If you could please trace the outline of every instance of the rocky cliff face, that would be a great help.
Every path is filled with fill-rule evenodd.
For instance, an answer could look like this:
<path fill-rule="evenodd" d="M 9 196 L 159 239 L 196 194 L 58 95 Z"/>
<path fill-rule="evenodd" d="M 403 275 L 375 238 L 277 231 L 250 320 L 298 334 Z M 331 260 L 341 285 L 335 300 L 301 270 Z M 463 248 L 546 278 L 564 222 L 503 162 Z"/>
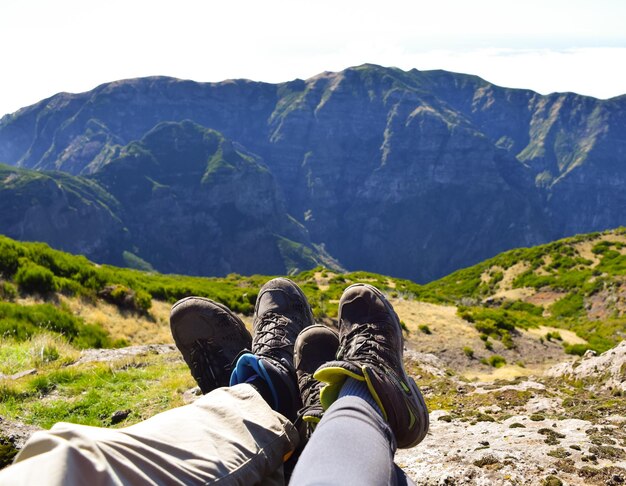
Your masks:
<path fill-rule="evenodd" d="M 60 172 L 37 172 L 3 166 L 0 172 L 0 224 L 7 235 L 25 240 L 44 240 L 57 247 L 88 255 L 96 260 L 117 264 L 148 264 L 159 271 L 195 275 L 225 275 L 232 272 L 250 274 L 257 272 L 284 273 L 325 263 L 333 265 L 324 252 L 311 244 L 306 229 L 290 218 L 270 172 L 260 159 L 216 132 L 190 122 L 174 123 L 160 123 L 140 140 L 116 149 L 102 158 L 101 167 L 95 175 L 86 178 L 73 176 Z"/>
<path fill-rule="evenodd" d="M 89 255 L 100 261 L 115 261 L 122 253 L 126 240 L 126 234 L 123 223 L 119 217 L 120 209 L 119 203 L 101 187 L 90 180 L 61 173 L 53 174 L 37 172 L 0 165 L 0 223 L 3 233 L 12 237 L 23 240 L 45 241 L 53 246 L 77 253 Z"/>
<path fill-rule="evenodd" d="M 505 249 L 548 241 L 565 235 L 624 225 L 626 198 L 623 190 L 626 173 L 626 96 L 604 101 L 568 93 L 543 96 L 530 91 L 499 88 L 477 77 L 437 71 L 420 72 L 366 65 L 335 73 L 324 73 L 312 78 L 275 85 L 242 80 L 203 84 L 167 78 L 147 78 L 110 83 L 79 95 L 60 94 L 2 119 L 0 123 L 0 161 L 36 169 L 58 169 L 75 174 L 94 174 L 98 181 L 112 159 L 130 160 L 120 152 L 125 145 L 142 138 L 160 122 L 189 120 L 217 131 L 262 158 L 282 194 L 290 215 L 308 231 L 311 241 L 324 247 L 350 269 L 362 268 L 421 281 L 430 280 L 493 255 Z M 225 193 L 249 191 L 251 187 L 224 184 Z M 170 208 L 170 193 L 162 192 L 161 204 L 152 198 L 150 203 Z M 162 165 L 177 164 L 173 155 L 163 153 Z M 188 208 L 202 215 L 204 205 Z M 173 217 L 177 215 L 154 208 L 164 216 Z M 263 271 L 250 261 L 250 271 Z M 213 204 L 199 196 L 198 204 Z M 263 196 L 253 190 L 250 200 Z"/>

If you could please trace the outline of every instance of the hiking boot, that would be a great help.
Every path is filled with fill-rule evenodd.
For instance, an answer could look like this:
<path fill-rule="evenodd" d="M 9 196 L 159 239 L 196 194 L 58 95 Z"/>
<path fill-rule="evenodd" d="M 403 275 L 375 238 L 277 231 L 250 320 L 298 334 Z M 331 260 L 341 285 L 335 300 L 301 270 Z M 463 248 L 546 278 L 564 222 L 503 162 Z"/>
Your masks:
<path fill-rule="evenodd" d="M 324 384 L 313 377 L 314 372 L 322 365 L 335 359 L 339 344 L 339 338 L 337 332 L 324 324 L 315 324 L 302 331 L 297 338 L 294 349 L 294 361 L 303 408 L 299 411 L 299 415 L 307 425 L 305 434 L 307 438 L 311 435 L 315 426 L 322 418 L 324 410 L 320 402 L 320 391 Z"/>
<path fill-rule="evenodd" d="M 243 349 L 250 349 L 252 338 L 242 321 L 225 306 L 206 298 L 198 297 L 187 297 L 174 304 L 171 310 L 170 319 L 171 332 L 177 346 L 203 394 L 207 393 L 216 388 L 228 385 L 234 362 Z"/>
<path fill-rule="evenodd" d="M 348 376 L 365 383 L 395 436 L 399 448 L 413 447 L 423 440 L 428 430 L 429 422 L 428 412 L 422 395 L 413 379 L 407 376 L 403 364 L 403 351 L 402 332 L 399 320 L 391 305 L 379 290 L 368 284 L 355 284 L 345 289 L 339 304 L 339 333 L 340 345 L 336 360 L 322 365 L 315 374 L 315 378 L 326 383 L 321 392 L 321 402 L 325 409 L 336 400 L 343 384 Z"/>
<path fill-rule="evenodd" d="M 293 360 L 294 345 L 300 331 L 313 324 L 313 316 L 306 297 L 295 283 L 285 278 L 276 278 L 266 283 L 260 290 L 256 302 L 253 326 L 252 354 L 245 354 L 240 357 L 231 377 L 230 384 L 245 383 L 256 375 L 262 378 L 270 388 L 272 400 L 271 407 L 293 421 L 301 404 Z"/>

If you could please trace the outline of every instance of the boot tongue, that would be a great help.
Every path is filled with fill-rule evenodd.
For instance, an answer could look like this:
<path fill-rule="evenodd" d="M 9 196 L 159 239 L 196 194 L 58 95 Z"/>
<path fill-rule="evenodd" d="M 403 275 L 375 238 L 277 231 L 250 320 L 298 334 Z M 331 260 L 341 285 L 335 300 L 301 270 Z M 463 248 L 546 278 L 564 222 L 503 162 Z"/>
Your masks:
<path fill-rule="evenodd" d="M 352 298 L 345 301 L 342 308 L 341 317 L 352 323 L 370 323 L 386 321 L 389 313 L 382 302 L 374 296 L 370 294 L 361 295 L 357 294 Z"/>
<path fill-rule="evenodd" d="M 267 312 L 274 312 L 288 308 L 289 301 L 285 293 L 281 291 L 266 291 L 261 297 L 259 301 L 258 309 L 257 314 L 261 315 Z"/>

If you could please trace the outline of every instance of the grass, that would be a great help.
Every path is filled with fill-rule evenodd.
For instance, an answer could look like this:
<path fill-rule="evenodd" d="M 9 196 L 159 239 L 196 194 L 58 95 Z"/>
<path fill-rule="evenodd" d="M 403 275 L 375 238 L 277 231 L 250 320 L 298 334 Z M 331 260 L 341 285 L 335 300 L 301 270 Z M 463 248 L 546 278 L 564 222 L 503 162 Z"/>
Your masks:
<path fill-rule="evenodd" d="M 12 381 L 0 381 L 0 415 L 6 419 L 18 419 L 26 423 L 46 428 L 59 421 L 64 421 L 97 426 L 110 426 L 111 415 L 118 410 L 131 409 L 130 417 L 121 425 L 128 425 L 173 407 L 182 405 L 182 392 L 194 384 L 185 364 L 178 357 L 172 362 L 172 355 L 150 355 L 129 359 L 123 359 L 107 363 L 90 363 L 79 366 L 66 366 L 77 357 L 77 350 L 67 343 L 60 343 L 56 337 L 50 337 L 51 341 L 18 342 L 9 340 L 2 341 L 3 357 L 8 357 L 7 361 L 3 361 L 3 370 L 10 370 L 25 365 L 36 365 L 37 373 Z M 51 345 L 55 350 L 52 361 L 40 358 L 50 356 Z"/>
<path fill-rule="evenodd" d="M 37 375 L 0 383 L 0 416 L 17 417 L 40 425 L 62 420 L 101 425 L 120 407 L 133 410 L 127 423 L 180 403 L 180 391 L 193 384 L 182 362 L 165 362 L 163 357 L 150 357 L 125 363 L 93 364 L 83 367 L 68 367 L 81 348 L 123 345 L 124 330 L 143 336 L 158 335 L 165 329 L 169 304 L 189 295 L 210 297 L 245 315 L 252 315 L 258 290 L 270 277 L 258 275 L 244 276 L 233 274 L 223 278 L 207 278 L 167 275 L 91 263 L 87 259 L 57 251 L 42 243 L 22 243 L 0 236 L 0 373 L 11 375 L 29 368 L 37 369 Z M 317 319 L 336 318 L 339 298 L 346 287 L 357 282 L 369 282 L 393 298 L 459 305 L 458 314 L 475 328 L 489 349 L 498 341 L 507 349 L 515 348 L 518 330 L 543 327 L 573 331 L 589 344 L 562 344 L 567 353 L 583 354 L 588 348 L 603 352 L 625 336 L 626 320 L 619 316 L 598 321 L 586 318 L 586 299 L 597 292 L 619 287 L 624 281 L 623 246 L 617 241 L 600 240 L 607 235 L 596 234 L 582 236 L 532 248 L 512 250 L 487 261 L 426 285 L 362 271 L 338 274 L 321 266 L 292 276 L 307 296 Z M 506 270 L 521 263 L 526 270 L 513 280 L 513 286 L 522 284 L 567 293 L 547 307 L 518 300 L 503 300 L 487 305 L 481 299 L 497 291 L 509 277 Z M 105 305 L 115 308 L 123 329 L 105 328 Z M 441 387 L 441 397 L 427 399 L 436 407 L 455 408 Z M 595 262 L 579 254 L 576 244 L 591 244 Z M 485 363 L 496 368 L 505 364 L 504 358 L 493 354 Z M 414 328 L 426 335 L 433 331 L 426 323 Z M 462 351 L 468 359 L 474 356 L 474 350 L 467 345 Z M 77 316 L 78 307 L 93 309 L 82 318 Z M 611 233 L 611 238 L 624 237 L 626 228 Z M 285 251 L 291 251 L 290 242 L 285 242 Z"/>

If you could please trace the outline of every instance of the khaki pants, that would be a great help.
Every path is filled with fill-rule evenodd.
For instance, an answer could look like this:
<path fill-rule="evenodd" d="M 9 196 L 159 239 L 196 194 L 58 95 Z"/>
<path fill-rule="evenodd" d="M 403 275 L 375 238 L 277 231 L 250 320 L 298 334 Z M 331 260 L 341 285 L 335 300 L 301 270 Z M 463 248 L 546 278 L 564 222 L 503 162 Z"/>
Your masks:
<path fill-rule="evenodd" d="M 243 384 L 232 387 L 217 389 L 202 397 L 192 404 L 166 411 L 140 423 L 121 429 L 110 429 L 63 423 L 56 424 L 50 430 L 35 433 L 17 456 L 13 465 L 0 472 L 0 485 L 50 485 L 79 486 L 157 484 L 281 484 L 283 458 L 294 450 L 298 442 L 298 435 L 292 424 L 284 417 L 271 409 L 259 394 L 249 385 Z"/>

